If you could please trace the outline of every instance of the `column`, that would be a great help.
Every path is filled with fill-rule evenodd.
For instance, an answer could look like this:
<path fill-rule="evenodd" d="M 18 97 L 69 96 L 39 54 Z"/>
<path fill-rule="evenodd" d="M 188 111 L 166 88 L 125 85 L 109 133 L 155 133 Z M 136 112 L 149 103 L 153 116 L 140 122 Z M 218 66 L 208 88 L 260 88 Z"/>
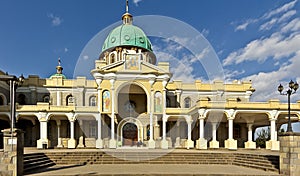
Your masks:
<path fill-rule="evenodd" d="M 57 97 L 56 102 L 57 100 L 57 106 L 61 106 L 61 94 L 59 90 L 57 90 Z"/>
<path fill-rule="evenodd" d="M 164 149 L 168 149 L 168 141 L 166 139 L 166 125 L 168 116 L 167 118 L 166 113 L 166 89 L 167 81 L 165 78 L 162 82 L 163 88 L 163 93 L 162 97 L 163 101 L 163 135 L 162 133 L 163 138 L 161 142 L 161 148 Z"/>
<path fill-rule="evenodd" d="M 62 148 L 63 147 L 62 142 L 62 140 L 60 136 L 60 131 L 61 121 L 60 120 L 56 120 L 57 128 L 57 135 L 58 143 L 57 147 L 60 148 Z"/>
<path fill-rule="evenodd" d="M 248 141 L 243 144 L 245 144 L 245 148 L 248 149 L 256 149 L 256 143 L 252 141 L 254 140 L 252 138 L 253 134 L 252 130 L 253 124 L 254 123 L 249 123 L 247 124 L 248 130 Z"/>
<path fill-rule="evenodd" d="M 270 124 L 270 128 L 271 132 L 270 130 L 271 139 L 268 141 L 266 141 L 266 149 L 269 149 L 275 151 L 279 151 L 280 149 L 280 142 L 276 140 L 278 139 L 277 138 L 276 123 L 278 117 L 278 113 L 279 114 L 277 110 L 273 110 L 268 112 Z"/>
<path fill-rule="evenodd" d="M 39 112 L 41 113 L 34 114 L 37 116 L 40 123 L 40 138 L 41 139 L 37 140 L 37 148 L 40 149 L 44 149 L 49 147 L 50 145 L 50 140 L 46 137 L 48 136 L 47 131 L 47 113 Z"/>
<path fill-rule="evenodd" d="M 148 147 L 154 149 L 155 147 L 155 142 L 153 138 L 153 120 L 154 104 L 154 92 L 153 85 L 155 81 L 154 79 L 150 79 L 149 82 L 151 90 L 150 99 L 150 104 L 149 108 L 150 112 L 149 111 L 150 116 L 150 120 L 149 124 L 150 130 L 150 137 L 148 143 Z"/>
<path fill-rule="evenodd" d="M 96 144 L 96 148 L 101 149 L 99 148 L 103 148 L 102 132 L 101 129 L 102 131 L 101 125 L 102 127 L 102 123 L 101 114 L 97 114 L 96 116 L 97 124 L 97 131 L 98 129 Z"/>
<path fill-rule="evenodd" d="M 73 113 L 68 113 L 66 114 L 69 120 L 70 124 L 70 139 L 68 141 L 68 148 L 72 148 L 72 149 L 76 148 L 76 143 L 77 143 L 75 139 L 75 133 L 74 129 L 75 119 L 75 114 Z"/>
<path fill-rule="evenodd" d="M 83 132 L 85 128 L 83 121 L 84 120 L 79 120 L 79 127 L 80 125 L 81 129 L 79 129 L 79 134 L 80 132 L 79 137 L 79 141 L 77 147 L 78 148 L 84 148 L 85 147 L 84 143 L 84 139 Z"/>
<path fill-rule="evenodd" d="M 186 117 L 187 119 L 187 128 L 188 126 L 187 130 L 188 128 L 187 132 L 188 134 L 188 140 L 187 138 L 186 145 L 187 149 L 194 148 L 194 141 L 191 140 L 192 130 L 191 125 L 192 123 L 191 116 Z"/>
<path fill-rule="evenodd" d="M 204 121 L 206 117 L 205 114 L 205 109 L 200 109 L 198 110 L 199 116 L 199 138 L 196 142 L 196 148 L 199 149 L 207 149 L 207 141 L 204 137 Z"/>
<path fill-rule="evenodd" d="M 168 141 L 166 139 L 166 129 L 167 117 L 165 114 L 163 117 L 163 123 L 162 121 L 163 125 L 163 131 L 162 134 L 163 132 L 162 136 L 161 147 L 163 149 L 168 149 Z"/>
<path fill-rule="evenodd" d="M 234 140 L 233 137 L 233 122 L 234 116 L 233 118 L 232 116 L 228 118 L 228 138 L 229 139 L 225 140 L 225 148 L 229 149 L 230 150 L 237 150 L 237 140 Z"/>
<path fill-rule="evenodd" d="M 180 108 L 181 98 L 181 92 L 183 91 L 179 90 L 177 90 L 175 91 L 176 95 L 177 99 L 176 98 L 177 103 L 176 107 L 179 108 Z"/>
<path fill-rule="evenodd" d="M 228 109 L 230 110 L 226 110 L 225 113 L 227 115 L 228 125 L 228 139 L 224 141 L 225 145 L 225 149 L 226 148 L 230 150 L 237 150 L 237 140 L 234 140 L 233 137 L 233 119 L 234 121 L 236 111 L 233 109 Z"/>
<path fill-rule="evenodd" d="M 217 122 L 213 122 L 211 123 L 212 127 L 212 141 L 209 142 L 210 149 L 211 148 L 219 148 L 219 143 L 216 138 L 217 134 L 217 128 L 216 130 Z"/>
<path fill-rule="evenodd" d="M 115 115 L 115 93 L 114 88 L 115 78 L 111 78 L 113 79 L 110 79 L 111 87 L 111 138 L 109 142 L 109 148 L 116 148 L 115 131 L 115 125 L 114 121 Z"/>

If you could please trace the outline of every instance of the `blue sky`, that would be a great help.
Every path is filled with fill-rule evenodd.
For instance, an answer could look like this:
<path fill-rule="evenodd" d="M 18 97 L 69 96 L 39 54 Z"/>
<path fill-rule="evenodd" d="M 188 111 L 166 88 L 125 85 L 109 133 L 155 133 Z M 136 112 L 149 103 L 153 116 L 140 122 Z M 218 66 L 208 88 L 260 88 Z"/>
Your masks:
<path fill-rule="evenodd" d="M 185 22 L 198 31 L 205 37 L 217 54 L 225 74 L 225 81 L 229 82 L 233 80 L 251 80 L 256 91 L 252 97 L 253 101 L 267 101 L 272 98 L 286 101 L 286 97 L 278 95 L 277 88 L 279 83 L 285 85 L 292 79 L 300 82 L 300 3 L 296 0 L 291 1 L 283 0 L 211 0 L 207 1 L 191 0 L 182 1 L 176 0 L 129 0 L 130 12 L 133 16 L 152 15 L 158 15 L 170 17 Z M 0 69 L 11 74 L 19 75 L 23 72 L 24 76 L 35 75 L 46 78 L 55 72 L 58 57 L 61 57 L 64 73 L 67 77 L 71 78 L 82 50 L 89 41 L 100 31 L 114 23 L 119 21 L 125 10 L 125 0 L 91 0 L 87 1 L 79 0 L 51 0 L 46 1 L 34 0 L 20 1 L 1 0 L 0 7 Z M 171 56 L 160 52 L 164 47 L 153 39 L 153 43 L 159 61 L 165 60 L 169 57 L 184 57 L 183 53 Z M 205 75 L 194 65 L 190 65 L 192 71 L 186 74 L 186 80 L 201 78 L 206 79 Z M 175 48 L 174 53 L 183 51 L 170 44 L 168 49 Z M 294 102 L 300 99 L 299 93 L 292 96 Z M 97 58 L 88 58 L 92 61 Z M 174 65 L 175 70 L 179 68 Z M 184 79 L 181 74 L 179 78 Z"/>

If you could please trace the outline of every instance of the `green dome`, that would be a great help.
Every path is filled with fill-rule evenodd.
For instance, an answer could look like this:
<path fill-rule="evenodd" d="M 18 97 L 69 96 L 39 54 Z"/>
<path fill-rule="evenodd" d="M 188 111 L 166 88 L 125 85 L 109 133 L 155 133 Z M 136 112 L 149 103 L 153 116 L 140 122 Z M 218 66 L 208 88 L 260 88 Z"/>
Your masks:
<path fill-rule="evenodd" d="M 130 46 L 142 48 L 152 52 L 152 48 L 151 44 L 149 40 L 145 34 L 139 27 L 129 24 L 122 24 L 111 31 L 109 35 L 107 37 L 104 43 L 102 48 L 102 52 L 108 49 L 117 47 L 118 46 Z"/>

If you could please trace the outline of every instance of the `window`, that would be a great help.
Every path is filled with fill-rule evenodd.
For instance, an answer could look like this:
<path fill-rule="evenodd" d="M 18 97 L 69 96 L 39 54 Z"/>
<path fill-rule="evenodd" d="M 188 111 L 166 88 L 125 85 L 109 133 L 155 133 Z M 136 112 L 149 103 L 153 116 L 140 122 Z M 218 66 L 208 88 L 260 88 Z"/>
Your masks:
<path fill-rule="evenodd" d="M 43 98 L 43 102 L 48 102 L 49 104 L 50 100 L 50 96 L 49 95 L 45 95 Z"/>
<path fill-rule="evenodd" d="M 96 96 L 91 96 L 89 100 L 89 106 L 97 106 L 97 101 Z"/>
<path fill-rule="evenodd" d="M 66 103 L 67 107 L 69 105 L 74 105 L 75 103 L 75 96 L 74 98 L 71 94 L 67 96 L 66 99 Z"/>
<path fill-rule="evenodd" d="M 191 106 L 191 101 L 190 97 L 186 97 L 184 100 L 184 108 L 190 108 Z"/>
<path fill-rule="evenodd" d="M 24 94 L 20 94 L 17 99 L 17 102 L 21 105 L 25 105 L 26 103 L 26 99 L 25 101 L 26 97 Z"/>

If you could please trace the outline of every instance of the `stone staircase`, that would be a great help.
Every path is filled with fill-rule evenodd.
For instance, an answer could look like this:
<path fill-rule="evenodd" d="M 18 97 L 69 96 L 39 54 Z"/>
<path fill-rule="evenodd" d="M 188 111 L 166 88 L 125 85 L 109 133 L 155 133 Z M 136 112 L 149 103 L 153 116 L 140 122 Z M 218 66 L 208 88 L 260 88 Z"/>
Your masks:
<path fill-rule="evenodd" d="M 31 154 L 26 154 L 25 153 L 23 162 L 24 164 L 24 173 L 31 173 L 39 169 L 50 167 L 55 165 L 55 164 L 46 154 L 42 153 L 33 153 Z"/>
<path fill-rule="evenodd" d="M 101 151 L 97 152 L 77 151 L 70 151 L 65 152 L 56 151 L 52 152 L 31 154 L 25 154 L 24 159 L 24 168 L 25 174 L 44 167 L 49 167 L 55 165 L 59 165 L 63 166 L 68 165 L 81 165 L 104 164 L 108 165 L 111 164 L 192 164 L 213 165 L 217 164 L 226 165 L 233 165 L 253 168 L 271 172 L 275 174 L 279 174 L 279 156 L 273 155 L 245 154 L 247 153 L 237 153 L 207 152 L 203 153 L 195 151 L 196 152 L 176 152 L 166 153 L 146 151 L 140 151 L 124 152 L 118 151 L 107 153 Z"/>

